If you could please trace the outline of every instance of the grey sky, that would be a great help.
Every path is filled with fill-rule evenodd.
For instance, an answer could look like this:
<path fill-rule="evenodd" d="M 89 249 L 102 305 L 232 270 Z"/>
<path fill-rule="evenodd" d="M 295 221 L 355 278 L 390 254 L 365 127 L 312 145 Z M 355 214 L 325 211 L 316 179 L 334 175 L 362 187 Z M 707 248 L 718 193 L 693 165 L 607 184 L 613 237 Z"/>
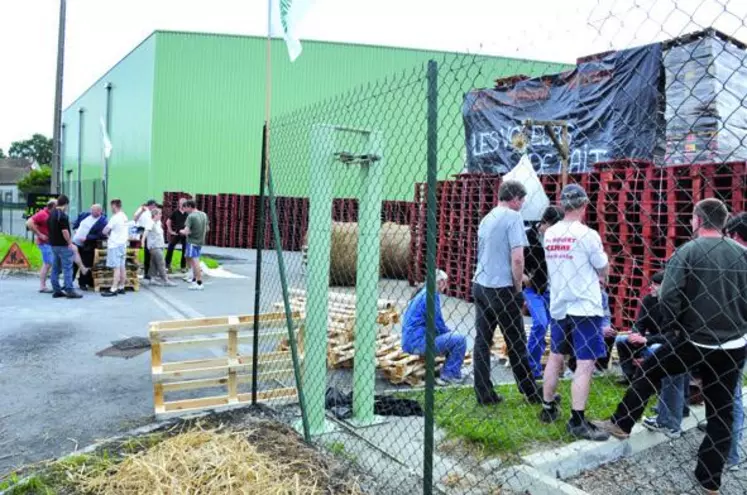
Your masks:
<path fill-rule="evenodd" d="M 526 58 L 571 62 L 581 55 L 642 44 L 711 26 L 747 41 L 747 0 L 518 0 L 315 0 L 300 30 L 301 38 L 485 53 Z M 260 0 L 68 0 L 68 14 L 64 100 L 66 106 L 153 30 L 161 29 L 266 35 L 267 1 Z M 11 141 L 27 138 L 34 132 L 52 135 L 58 0 L 0 0 L 0 58 L 4 70 L 0 82 L 0 148 L 7 150 Z"/>

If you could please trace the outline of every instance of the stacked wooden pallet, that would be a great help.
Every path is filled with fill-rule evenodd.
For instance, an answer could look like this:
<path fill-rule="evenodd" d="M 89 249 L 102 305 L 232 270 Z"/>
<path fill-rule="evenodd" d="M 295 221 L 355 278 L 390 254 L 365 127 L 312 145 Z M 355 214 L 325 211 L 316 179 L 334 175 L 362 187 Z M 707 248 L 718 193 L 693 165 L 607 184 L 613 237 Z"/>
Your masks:
<path fill-rule="evenodd" d="M 100 292 L 101 290 L 110 288 L 113 281 L 113 270 L 106 267 L 106 263 L 107 249 L 96 249 L 94 255 L 93 267 L 91 272 L 95 291 Z M 139 290 L 139 279 L 138 277 L 139 263 L 137 255 L 139 249 L 129 248 L 126 255 L 126 273 L 125 288 L 137 291 Z"/>
<path fill-rule="evenodd" d="M 356 315 L 355 306 L 355 296 L 332 292 L 329 294 L 328 317 L 328 335 L 327 360 L 329 368 L 351 368 L 354 360 L 355 322 Z M 378 310 L 377 321 L 378 326 L 377 337 L 391 336 L 393 325 L 399 322 L 400 318 L 393 301 L 381 299 L 377 303 Z M 305 316 L 306 304 L 306 293 L 301 290 L 291 289 L 290 307 L 292 311 L 296 311 Z M 278 310 L 283 308 L 283 302 L 278 302 L 274 305 Z M 289 345 L 285 339 L 281 344 L 280 349 L 284 349 Z"/>
<path fill-rule="evenodd" d="M 377 343 L 377 351 L 376 355 L 377 367 L 381 369 L 386 379 L 393 384 L 406 384 L 412 386 L 420 386 L 424 385 L 426 370 L 425 357 L 404 352 L 401 347 L 399 334 L 386 337 L 380 337 Z M 436 373 L 440 372 L 446 359 L 439 355 L 436 359 Z M 472 362 L 471 352 L 466 354 L 463 366 L 470 366 Z"/>

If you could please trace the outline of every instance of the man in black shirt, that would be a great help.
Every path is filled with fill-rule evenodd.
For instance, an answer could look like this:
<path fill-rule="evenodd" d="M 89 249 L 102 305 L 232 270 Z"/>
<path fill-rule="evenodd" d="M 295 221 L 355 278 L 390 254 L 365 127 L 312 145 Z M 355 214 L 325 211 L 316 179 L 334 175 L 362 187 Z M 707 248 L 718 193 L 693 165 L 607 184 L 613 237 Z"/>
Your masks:
<path fill-rule="evenodd" d="M 50 214 L 48 221 L 49 241 L 53 254 L 53 261 L 51 277 L 54 298 L 65 297 L 70 298 L 78 298 L 83 297 L 73 289 L 73 265 L 75 253 L 69 221 L 66 211 L 69 201 L 65 195 L 61 195 L 57 200 L 56 207 Z M 64 287 L 60 288 L 59 279 L 61 270 L 64 276 Z"/>
<path fill-rule="evenodd" d="M 545 337 L 550 321 L 549 307 L 550 293 L 548 286 L 548 276 L 543 241 L 544 231 L 564 218 L 564 212 L 560 207 L 550 206 L 544 211 L 541 221 L 527 230 L 527 238 L 529 246 L 525 250 L 524 296 L 532 321 L 532 325 L 527 347 L 530 365 L 535 378 L 542 378 L 543 374 L 541 359 L 545 351 L 546 344 Z"/>
<path fill-rule="evenodd" d="M 707 424 L 706 435 L 699 449 L 695 477 L 706 493 L 717 493 L 721 484 L 721 477 L 732 440 L 735 391 L 745 360 L 747 339 L 747 251 L 740 244 L 722 235 L 728 216 L 726 205 L 718 199 L 705 199 L 695 206 L 692 223 L 695 239 L 678 249 L 667 264 L 660 294 L 662 313 L 661 329 L 677 325 L 677 336 L 662 345 L 653 358 L 643 361 L 641 370 L 610 419 L 594 423 L 600 428 L 621 439 L 627 438 L 635 423 L 641 416 L 651 395 L 655 393 L 663 378 L 690 371 L 695 368 L 700 370 L 706 407 Z"/>
<path fill-rule="evenodd" d="M 182 257 L 181 258 L 180 267 L 182 272 L 186 272 L 186 257 L 183 255 L 186 251 L 186 236 L 177 233 L 185 227 L 188 214 L 185 210 L 184 206 L 187 198 L 179 198 L 178 209 L 171 214 L 166 223 L 169 240 L 165 262 L 167 269 L 171 272 L 171 265 L 174 249 L 177 244 L 181 244 Z"/>
<path fill-rule="evenodd" d="M 642 298 L 638 311 L 636 321 L 630 335 L 621 335 L 617 337 L 616 343 L 625 385 L 632 381 L 637 369 L 634 360 L 648 357 L 655 349 L 666 341 L 666 337 L 661 331 L 662 314 L 659 303 L 659 290 L 664 277 L 664 272 L 657 272 L 651 277 L 648 294 Z"/>

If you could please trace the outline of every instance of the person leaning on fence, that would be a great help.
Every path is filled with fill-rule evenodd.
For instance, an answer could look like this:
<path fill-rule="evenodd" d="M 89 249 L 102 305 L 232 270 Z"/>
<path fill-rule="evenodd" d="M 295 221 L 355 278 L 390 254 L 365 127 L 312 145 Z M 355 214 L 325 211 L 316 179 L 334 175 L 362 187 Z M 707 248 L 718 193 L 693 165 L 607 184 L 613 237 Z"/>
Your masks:
<path fill-rule="evenodd" d="M 609 434 L 596 428 L 584 416 L 596 360 L 607 355 L 603 332 L 604 309 L 601 280 L 606 280 L 608 272 L 608 258 L 603 248 L 599 234 L 583 223 L 589 200 L 585 190 L 576 184 L 565 186 L 561 193 L 561 204 L 565 212 L 564 220 L 547 230 L 544 242 L 551 291 L 550 312 L 553 319 L 551 326 L 551 351 L 544 374 L 543 395 L 543 408 L 540 414 L 540 421 L 547 423 L 555 422 L 559 417 L 558 399 L 555 394 L 559 378 L 564 365 L 564 355 L 574 354 L 577 363 L 571 388 L 572 403 L 571 417 L 565 429 L 575 437 L 598 441 L 607 440 Z"/>
<path fill-rule="evenodd" d="M 128 219 L 126 215 L 122 210 L 122 204 L 120 199 L 115 199 L 110 202 L 112 216 L 104 229 L 104 234 L 108 236 L 107 247 L 106 266 L 113 271 L 112 279 L 112 283 L 109 291 L 101 291 L 102 297 L 109 297 L 125 294 L 126 274 L 126 256 L 129 239 Z"/>
<path fill-rule="evenodd" d="M 167 269 L 170 273 L 171 268 L 173 253 L 177 244 L 181 244 L 182 254 L 180 262 L 180 268 L 183 273 L 186 272 L 186 236 L 179 234 L 180 230 L 184 229 L 188 214 L 185 210 L 184 205 L 188 199 L 180 198 L 178 204 L 178 209 L 175 210 L 166 221 L 167 230 L 169 241 L 165 261 Z"/>
<path fill-rule="evenodd" d="M 166 246 L 162 224 L 162 212 L 159 208 L 155 208 L 151 211 L 152 217 L 152 221 L 149 228 L 145 230 L 145 237 L 150 254 L 150 267 L 144 267 L 150 276 L 151 284 L 156 285 L 174 286 L 177 285 L 169 280 L 165 262 L 163 250 Z"/>
<path fill-rule="evenodd" d="M 50 200 L 47 204 L 45 208 L 39 211 L 29 218 L 26 223 L 27 228 L 35 234 L 35 242 L 42 255 L 42 260 L 43 264 L 40 273 L 40 287 L 39 292 L 49 294 L 54 290 L 47 288 L 46 282 L 54 260 L 51 246 L 49 243 L 49 237 L 48 222 L 50 213 L 55 209 L 56 204 L 56 200 Z"/>
<path fill-rule="evenodd" d="M 477 266 L 473 286 L 476 316 L 476 334 L 474 350 L 474 386 L 478 404 L 487 405 L 500 403 L 503 399 L 494 389 L 491 377 L 491 358 L 490 351 L 496 326 L 499 326 L 507 345 L 508 356 L 518 388 L 530 403 L 541 403 L 541 397 L 530 367 L 527 352 L 527 337 L 524 328 L 522 312 L 523 296 L 522 290 L 524 270 L 524 250 L 528 245 L 522 217 L 519 212 L 525 200 L 526 190 L 521 183 L 514 181 L 504 181 L 498 190 L 499 204 L 481 220 L 478 231 L 478 243 Z"/>
<path fill-rule="evenodd" d="M 88 212 L 81 213 L 76 220 L 73 225 L 75 232 L 73 236 L 73 241 L 77 248 L 82 265 L 86 267 L 85 271 L 81 271 L 79 279 L 79 287 L 85 291 L 93 287 L 93 280 L 91 272 L 95 255 L 95 251 L 99 242 L 105 238 L 103 231 L 107 223 L 107 219 L 100 204 L 93 204 Z M 75 278 L 78 266 L 77 263 L 74 267 L 73 277 Z"/>
<path fill-rule="evenodd" d="M 747 250 L 732 239 L 724 237 L 723 232 L 728 216 L 726 205 L 718 199 L 705 199 L 695 205 L 692 223 L 695 238 L 679 248 L 667 263 L 660 293 L 663 315 L 663 327 L 675 322 L 681 329 L 673 340 L 664 344 L 655 354 L 655 358 L 643 361 L 641 373 L 628 389 L 610 420 L 595 422 L 598 427 L 621 439 L 627 438 L 635 423 L 641 416 L 651 395 L 655 393 L 663 377 L 683 373 L 697 367 L 701 374 L 706 407 L 707 424 L 705 437 L 699 449 L 695 477 L 707 493 L 717 493 L 721 484 L 722 473 L 732 441 L 735 392 L 745 360 L 747 338 Z"/>
<path fill-rule="evenodd" d="M 556 206 L 549 206 L 543 213 L 541 220 L 527 230 L 527 237 L 529 245 L 525 252 L 525 259 L 524 296 L 532 321 L 532 325 L 528 340 L 528 355 L 531 368 L 535 378 L 541 378 L 543 370 L 541 360 L 546 348 L 546 335 L 550 320 L 549 308 L 550 298 L 550 291 L 548 287 L 548 277 L 543 244 L 543 239 L 545 231 L 562 219 L 564 214 L 562 209 Z"/>
<path fill-rule="evenodd" d="M 461 368 L 464 361 L 467 346 L 465 337 L 449 330 L 443 318 L 441 306 L 440 294 L 447 290 L 448 276 L 444 271 L 438 270 L 436 274 L 437 290 L 435 294 L 435 314 L 434 318 L 436 330 L 435 345 L 437 354 L 446 356 L 446 360 L 441 371 L 440 376 L 436 381 L 439 385 L 446 385 L 462 382 Z M 402 348 L 406 353 L 424 356 L 426 347 L 427 309 L 427 291 L 424 284 L 413 296 L 404 312 L 402 327 Z"/>

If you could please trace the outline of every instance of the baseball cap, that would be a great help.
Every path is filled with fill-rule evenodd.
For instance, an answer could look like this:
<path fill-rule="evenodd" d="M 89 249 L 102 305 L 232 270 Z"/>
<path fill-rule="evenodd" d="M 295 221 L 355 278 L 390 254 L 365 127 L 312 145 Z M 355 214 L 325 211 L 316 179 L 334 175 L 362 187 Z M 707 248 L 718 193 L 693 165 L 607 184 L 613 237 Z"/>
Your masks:
<path fill-rule="evenodd" d="M 146 202 L 146 206 L 157 206 L 157 203 L 155 199 L 150 199 Z"/>
<path fill-rule="evenodd" d="M 589 199 L 584 189 L 580 186 L 576 184 L 569 184 L 562 189 L 560 201 L 564 209 L 569 210 L 577 209 L 589 202 Z"/>

